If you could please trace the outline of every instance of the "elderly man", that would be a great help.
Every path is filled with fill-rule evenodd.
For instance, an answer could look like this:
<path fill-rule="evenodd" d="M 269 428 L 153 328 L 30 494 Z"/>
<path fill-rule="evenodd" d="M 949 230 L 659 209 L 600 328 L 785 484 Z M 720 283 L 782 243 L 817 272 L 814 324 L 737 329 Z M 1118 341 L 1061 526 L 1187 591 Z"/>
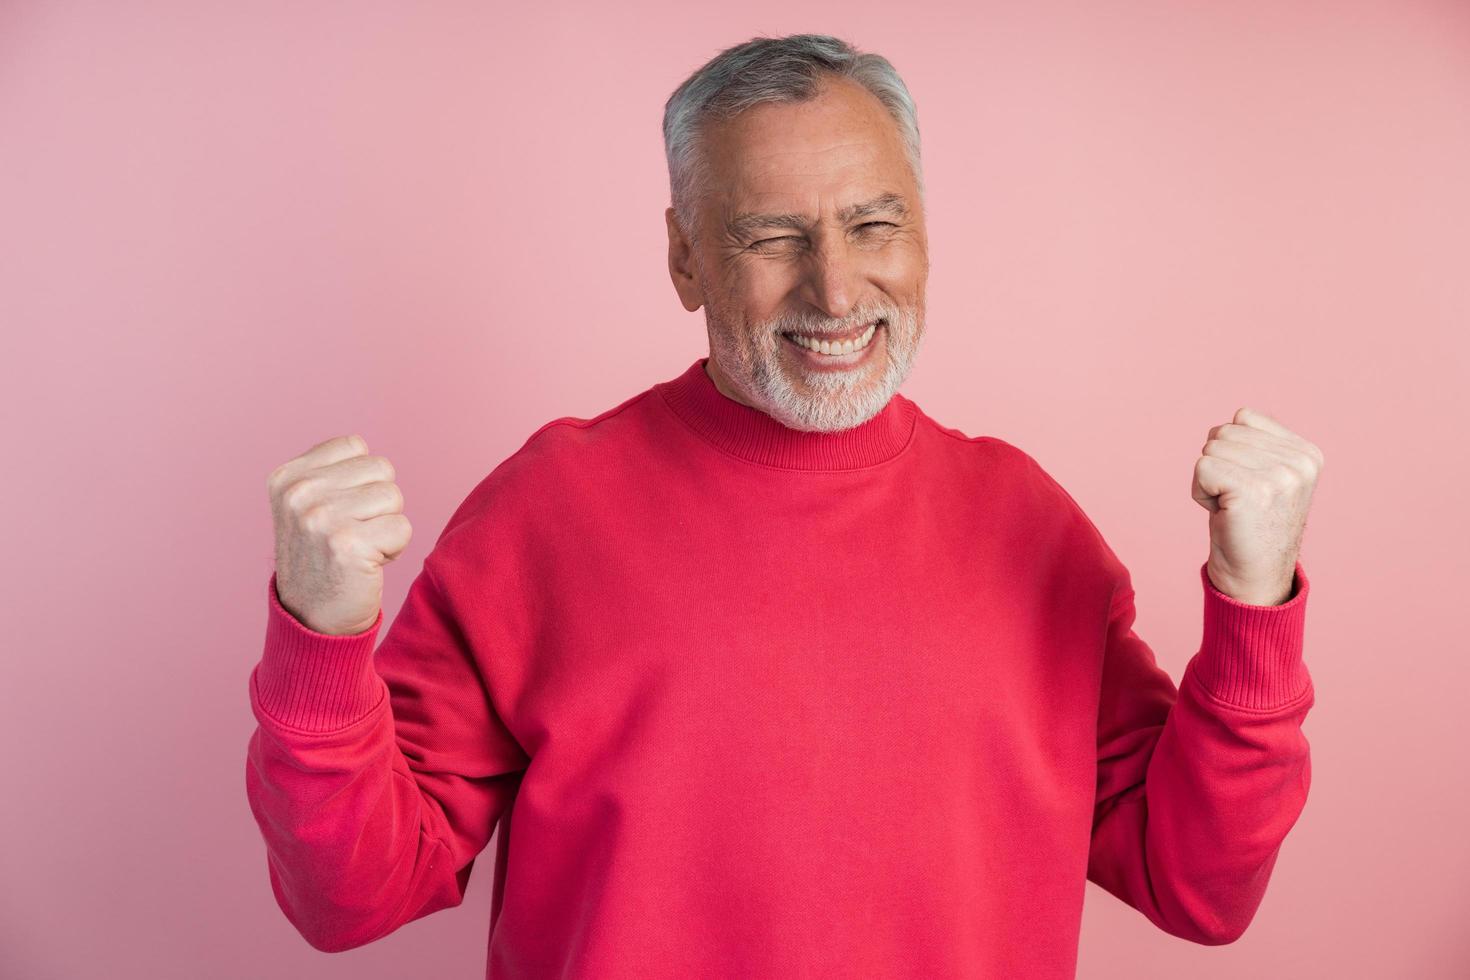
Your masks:
<path fill-rule="evenodd" d="M 667 213 L 670 276 L 686 310 L 705 309 L 710 355 L 594 417 L 551 419 L 479 483 L 449 519 L 380 646 L 382 567 L 403 551 L 410 533 L 390 464 L 355 435 L 328 440 L 274 469 L 268 481 L 277 537 L 264 650 L 248 687 L 258 727 L 249 742 L 245 781 L 278 904 L 308 942 L 322 951 L 359 947 L 463 898 L 473 864 L 499 825 L 486 976 L 497 978 L 1072 978 L 1086 881 L 1096 882 L 1170 934 L 1205 945 L 1233 942 L 1253 919 L 1283 839 L 1304 807 L 1311 767 L 1301 725 L 1314 697 L 1301 649 L 1308 585 L 1297 556 L 1322 453 L 1268 416 L 1246 409 L 1209 431 L 1194 470 L 1194 498 L 1209 511 L 1209 559 L 1200 567 L 1204 638 L 1177 688 L 1133 629 L 1135 599 L 1128 572 L 1072 498 L 1018 447 L 941 425 L 898 391 L 921 343 L 928 264 L 917 123 L 908 91 L 887 60 L 825 35 L 758 38 L 720 53 L 673 92 L 663 121 L 673 200 Z"/>

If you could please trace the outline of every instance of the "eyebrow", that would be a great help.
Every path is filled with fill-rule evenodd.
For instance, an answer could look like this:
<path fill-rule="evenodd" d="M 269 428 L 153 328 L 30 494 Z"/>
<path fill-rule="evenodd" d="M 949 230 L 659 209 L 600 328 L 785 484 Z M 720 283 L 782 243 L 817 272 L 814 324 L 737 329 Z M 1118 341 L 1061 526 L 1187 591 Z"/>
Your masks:
<path fill-rule="evenodd" d="M 744 212 L 734 215 L 726 224 L 731 235 L 740 238 L 746 237 L 756 230 L 764 228 L 789 228 L 797 230 L 807 230 L 812 223 L 808 216 L 790 213 L 761 213 Z M 870 200 L 847 206 L 838 212 L 838 220 L 845 224 L 857 218 L 864 218 L 879 214 L 888 214 L 907 219 L 909 212 L 901 195 L 892 192 L 882 194 Z"/>

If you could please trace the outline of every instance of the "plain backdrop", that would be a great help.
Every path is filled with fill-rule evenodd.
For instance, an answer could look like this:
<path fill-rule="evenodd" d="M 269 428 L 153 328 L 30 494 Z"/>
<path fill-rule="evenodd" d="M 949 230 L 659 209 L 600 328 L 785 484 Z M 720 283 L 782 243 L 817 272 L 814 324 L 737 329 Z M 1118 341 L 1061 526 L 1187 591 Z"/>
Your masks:
<path fill-rule="evenodd" d="M 1189 497 L 1192 468 L 1209 429 L 1249 404 L 1320 444 L 1327 459 L 1301 558 L 1313 581 L 1305 649 L 1318 700 L 1305 725 L 1313 756 L 1311 797 L 1284 845 L 1258 916 L 1236 944 L 1205 948 L 1169 936 L 1094 884 L 1087 887 L 1080 978 L 1449 978 L 1470 975 L 1470 866 L 1465 573 L 1470 290 L 1470 4 L 1448 1 L 1014 3 L 656 2 L 637 4 L 0 2 L 0 394 L 4 644 L 0 678 L 0 976 L 30 979 L 483 976 L 494 845 L 482 854 L 465 901 L 365 947 L 330 956 L 308 947 L 276 906 L 244 788 L 248 674 L 261 653 L 273 543 L 264 476 L 323 438 L 356 431 L 395 463 L 416 536 L 387 576 L 388 620 L 446 519 L 468 490 L 549 418 L 595 415 L 708 353 L 703 314 L 682 311 L 666 271 L 661 107 L 678 82 L 720 49 L 761 34 L 831 32 L 892 59 L 917 98 L 926 166 L 932 265 L 927 339 L 904 392 L 944 424 L 1025 448 L 1077 498 L 1131 570 L 1139 598 L 1138 630 L 1176 681 L 1199 645 L 1208 514 Z"/>

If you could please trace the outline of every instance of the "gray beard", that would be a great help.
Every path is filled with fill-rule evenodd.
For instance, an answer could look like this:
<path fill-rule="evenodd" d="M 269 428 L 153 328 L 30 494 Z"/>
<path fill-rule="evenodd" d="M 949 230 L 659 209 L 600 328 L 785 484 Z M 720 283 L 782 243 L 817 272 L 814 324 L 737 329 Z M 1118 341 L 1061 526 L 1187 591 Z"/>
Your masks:
<path fill-rule="evenodd" d="M 923 338 L 923 320 L 917 310 L 887 305 L 868 307 L 849 319 L 867 321 L 881 317 L 885 319 L 886 359 L 876 378 L 871 369 L 802 372 L 803 392 L 791 381 L 781 363 L 783 357 L 781 332 L 815 326 L 815 317 L 782 318 L 745 333 L 712 313 L 706 304 L 706 318 L 712 358 L 745 398 L 787 427 L 801 431 L 834 432 L 851 428 L 871 419 L 886 406 L 910 372 Z"/>

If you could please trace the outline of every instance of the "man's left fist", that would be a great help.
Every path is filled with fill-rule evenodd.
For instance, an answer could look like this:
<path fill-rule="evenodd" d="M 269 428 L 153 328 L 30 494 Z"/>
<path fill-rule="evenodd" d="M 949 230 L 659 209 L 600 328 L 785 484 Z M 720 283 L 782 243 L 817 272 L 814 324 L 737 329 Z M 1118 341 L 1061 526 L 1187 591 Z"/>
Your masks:
<path fill-rule="evenodd" d="M 1240 602 L 1258 605 L 1279 605 L 1291 597 L 1295 570 L 1310 503 L 1325 460 L 1321 449 L 1263 413 L 1243 407 L 1236 412 L 1232 422 L 1212 427 L 1194 468 L 1192 497 L 1209 511 L 1210 551 L 1206 572 L 1217 589 Z"/>

